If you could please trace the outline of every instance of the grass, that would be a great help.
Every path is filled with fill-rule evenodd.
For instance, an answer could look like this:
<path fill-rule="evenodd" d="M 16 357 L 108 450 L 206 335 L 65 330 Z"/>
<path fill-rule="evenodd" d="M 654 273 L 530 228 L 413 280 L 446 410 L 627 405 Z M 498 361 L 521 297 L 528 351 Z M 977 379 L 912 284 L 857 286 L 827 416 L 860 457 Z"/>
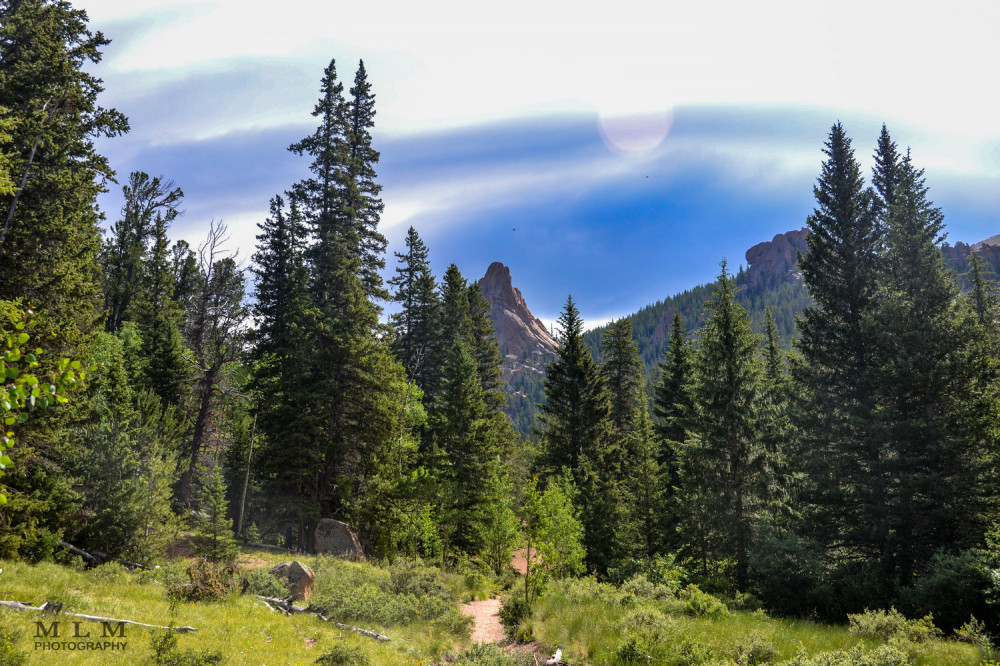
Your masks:
<path fill-rule="evenodd" d="M 259 599 L 234 592 L 222 600 L 179 603 L 173 617 L 164 583 L 147 574 L 126 572 L 117 567 L 86 571 L 49 563 L 33 565 L 16 562 L 0 562 L 0 599 L 34 602 L 63 601 L 63 612 L 84 613 L 161 625 L 191 625 L 199 631 L 178 635 L 178 648 L 200 652 L 222 651 L 226 664 L 311 664 L 335 645 L 357 648 L 371 664 L 421 665 L 468 645 L 467 627 L 418 619 L 396 623 L 363 622 L 364 617 L 335 618 L 341 621 L 384 633 L 393 640 L 384 644 L 325 623 L 310 613 L 286 616 L 269 610 Z M 151 638 L 161 632 L 127 626 L 124 651 L 43 651 L 34 649 L 35 639 L 35 621 L 43 619 L 41 613 L 0 609 L 0 629 L 18 632 L 12 648 L 26 657 L 27 664 L 152 664 Z M 335 588 L 373 589 L 389 579 L 389 571 L 368 564 L 347 562 L 333 558 L 298 556 L 318 574 L 311 602 Z M 268 566 L 291 557 L 256 551 L 244 554 L 243 560 L 256 566 Z M 72 618 L 62 617 L 61 640 L 74 640 Z M 102 629 L 100 623 L 82 622 L 79 631 L 99 638 Z M 394 601 L 393 597 L 381 597 L 383 603 Z M 9 662 L 0 652 L 0 665 Z M 45 615 L 46 622 L 57 618 Z M 459 589 L 462 582 L 451 581 Z"/>
<path fill-rule="evenodd" d="M 848 631 L 848 627 L 823 625 L 807 621 L 769 618 L 762 612 L 733 611 L 725 615 L 712 617 L 695 617 L 681 598 L 653 599 L 624 593 L 614 587 L 586 580 L 554 582 L 548 593 L 536 603 L 533 614 L 523 625 L 544 645 L 562 648 L 566 662 L 613 666 L 630 663 L 657 664 L 726 664 L 779 663 L 804 655 L 811 658 L 822 653 L 848 652 L 860 644 L 868 652 L 886 644 L 884 640 L 861 637 Z M 934 639 L 921 643 L 892 643 L 893 659 L 904 658 L 902 662 L 888 661 L 872 663 L 906 663 L 916 665 L 978 666 L 987 656 L 973 646 L 951 640 Z"/>

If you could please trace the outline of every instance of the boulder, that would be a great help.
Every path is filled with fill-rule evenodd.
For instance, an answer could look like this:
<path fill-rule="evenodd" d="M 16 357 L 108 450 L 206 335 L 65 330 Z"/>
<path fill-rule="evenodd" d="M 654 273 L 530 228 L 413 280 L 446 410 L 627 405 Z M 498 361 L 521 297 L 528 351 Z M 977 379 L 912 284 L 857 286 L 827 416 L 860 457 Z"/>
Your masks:
<path fill-rule="evenodd" d="M 285 561 L 270 569 L 270 573 L 280 580 L 288 585 L 291 600 L 307 600 L 311 593 L 311 589 L 315 579 L 315 575 L 311 568 L 297 561 Z"/>
<path fill-rule="evenodd" d="M 335 519 L 326 518 L 320 520 L 316 527 L 314 537 L 314 545 L 316 554 L 327 554 L 354 559 L 364 559 L 364 553 L 358 537 L 348 525 Z"/>

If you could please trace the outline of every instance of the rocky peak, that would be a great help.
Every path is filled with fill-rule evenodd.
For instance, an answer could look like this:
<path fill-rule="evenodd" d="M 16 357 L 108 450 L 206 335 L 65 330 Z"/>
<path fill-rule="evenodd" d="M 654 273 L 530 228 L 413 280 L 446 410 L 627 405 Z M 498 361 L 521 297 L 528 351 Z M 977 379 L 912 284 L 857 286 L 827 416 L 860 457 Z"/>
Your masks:
<path fill-rule="evenodd" d="M 772 287 L 799 279 L 798 262 L 798 252 L 806 253 L 808 229 L 804 228 L 776 235 L 771 241 L 765 241 L 753 246 L 746 253 L 747 267 L 747 283 L 751 288 Z"/>
<path fill-rule="evenodd" d="M 479 282 L 481 292 L 490 305 L 490 315 L 494 326 L 501 355 L 504 359 L 504 376 L 507 380 L 527 367 L 541 373 L 545 362 L 556 352 L 556 343 L 542 322 L 530 312 L 520 291 L 513 287 L 509 268 L 500 262 L 494 262 L 489 267 L 485 275 Z"/>

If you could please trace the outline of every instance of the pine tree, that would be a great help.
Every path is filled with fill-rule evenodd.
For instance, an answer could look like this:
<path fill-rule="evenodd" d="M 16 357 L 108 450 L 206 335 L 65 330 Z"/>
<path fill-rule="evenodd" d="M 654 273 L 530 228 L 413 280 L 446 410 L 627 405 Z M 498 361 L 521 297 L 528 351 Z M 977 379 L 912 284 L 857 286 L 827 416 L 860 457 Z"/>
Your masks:
<path fill-rule="evenodd" d="M 692 347 L 684 332 L 684 324 L 682 316 L 675 313 L 670 329 L 664 360 L 660 362 L 660 378 L 655 388 L 654 401 L 654 413 L 658 420 L 657 430 L 664 443 L 665 448 L 660 458 L 661 464 L 670 465 L 673 457 L 668 442 L 683 442 L 686 437 L 683 422 L 691 407 L 690 385 L 692 378 Z"/>
<path fill-rule="evenodd" d="M 567 470 L 572 474 L 579 488 L 580 513 L 585 533 L 587 565 L 591 571 L 603 572 L 621 556 L 622 545 L 616 542 L 614 533 L 623 517 L 622 488 L 622 444 L 613 437 L 610 400 L 600 371 L 582 337 L 583 322 L 570 296 L 560 317 L 561 341 L 557 359 L 547 366 L 545 381 L 546 402 L 540 406 L 541 450 L 535 464 L 538 470 L 550 478 L 555 478 Z"/>
<path fill-rule="evenodd" d="M 747 312 L 735 302 L 734 282 L 723 261 L 715 295 L 706 305 L 708 317 L 700 335 L 700 345 L 695 354 L 695 375 L 691 389 L 693 408 L 686 422 L 691 436 L 684 445 L 681 456 L 682 478 L 682 515 L 687 514 L 685 530 L 694 552 L 702 551 L 719 559 L 728 557 L 735 561 L 735 584 L 740 591 L 746 590 L 749 552 L 752 543 L 754 524 L 773 492 L 772 457 L 764 444 L 761 404 L 764 387 L 763 370 L 757 358 L 758 339 L 751 331 Z"/>
<path fill-rule="evenodd" d="M 166 236 L 167 218 L 158 214 L 153 224 L 151 235 L 153 242 L 152 251 L 142 267 L 142 287 L 136 295 L 135 316 L 142 339 L 146 383 L 165 405 L 178 406 L 186 393 L 190 372 L 190 365 L 183 357 L 184 349 L 181 328 L 184 313 L 174 297 L 174 281 L 169 258 L 168 241 Z"/>
<path fill-rule="evenodd" d="M 968 298 L 977 320 L 992 340 L 996 343 L 998 318 L 1000 318 L 1000 300 L 996 283 L 986 277 L 987 268 L 981 256 L 977 253 L 972 253 L 970 257 L 970 268 L 968 276 L 971 287 Z"/>
<path fill-rule="evenodd" d="M 496 333 L 490 315 L 490 308 L 477 283 L 474 282 L 468 286 L 469 320 L 469 330 L 472 341 L 471 352 L 476 362 L 477 371 L 487 404 L 490 410 L 506 424 L 506 418 L 501 412 L 507 406 L 507 402 L 503 378 L 503 361 L 500 355 Z"/>
<path fill-rule="evenodd" d="M 872 192 L 866 189 L 848 137 L 839 123 L 832 128 L 824 151 L 827 157 L 814 190 L 816 208 L 806 222 L 810 230 L 808 250 L 801 263 L 804 279 L 816 306 L 805 308 L 798 323 L 801 336 L 796 345 L 801 357 L 791 367 L 800 394 L 793 411 L 798 432 L 802 435 L 808 475 L 805 500 L 811 508 L 807 523 L 827 544 L 839 544 L 852 554 L 880 558 L 886 551 L 888 537 L 886 455 L 882 442 L 872 433 L 878 377 L 872 339 L 863 322 L 875 310 L 879 255 L 883 242 Z"/>
<path fill-rule="evenodd" d="M 120 218 L 114 225 L 101 253 L 104 298 L 107 315 L 105 327 L 108 332 L 117 332 L 125 322 L 134 319 L 133 303 L 143 286 L 145 275 L 144 265 L 149 259 L 150 241 L 165 239 L 165 229 L 179 213 L 178 207 L 183 194 L 180 188 L 175 188 L 172 181 L 164 181 L 159 177 L 150 178 L 145 172 L 135 171 L 130 174 L 129 184 L 123 187 L 124 202 Z"/>
<path fill-rule="evenodd" d="M 94 138 L 119 135 L 129 130 L 126 118 L 115 110 L 102 108 L 98 103 L 102 81 L 84 70 L 101 59 L 101 49 L 110 42 L 99 32 L 88 31 L 86 11 L 71 8 L 69 3 L 44 0 L 22 0 L 0 4 L 0 107 L 6 108 L 12 145 L 10 172 L 18 189 L 0 199 L 0 299 L 24 298 L 40 310 L 35 322 L 56 333 L 47 348 L 54 357 L 65 356 L 79 357 L 93 337 L 101 317 L 98 256 L 100 248 L 99 217 L 95 199 L 113 173 L 107 159 L 95 152 Z"/>
<path fill-rule="evenodd" d="M 226 487 L 220 466 L 210 469 L 203 469 L 201 475 L 201 484 L 198 494 L 199 511 L 196 515 L 195 526 L 198 532 L 194 539 L 195 551 L 212 562 L 231 563 L 240 552 L 232 531 L 232 520 L 228 514 L 228 504 L 226 500 Z"/>
<path fill-rule="evenodd" d="M 311 235 L 305 254 L 309 282 L 307 318 L 302 324 L 308 335 L 309 364 L 299 376 L 304 387 L 295 428 L 295 447 L 289 450 L 290 464 L 278 472 L 296 517 L 298 546 L 309 548 L 316 519 L 336 515 L 351 518 L 378 469 L 377 459 L 397 441 L 401 427 L 398 407 L 406 386 L 403 368 L 395 362 L 382 338 L 372 276 L 383 264 L 370 226 L 377 223 L 377 191 L 364 183 L 373 182 L 375 157 L 365 136 L 374 113 L 369 93 L 358 88 L 355 103 L 367 105 L 352 122 L 351 105 L 344 101 L 342 84 L 338 80 L 333 60 L 324 71 L 320 98 L 312 114 L 320 120 L 316 132 L 289 147 L 292 152 L 309 156 L 311 176 L 293 186 L 292 191 Z"/>
<path fill-rule="evenodd" d="M 877 310 L 871 316 L 871 334 L 877 344 L 879 367 L 879 409 L 876 424 L 881 439 L 887 443 L 891 489 L 887 510 L 892 549 L 882 555 L 892 562 L 886 564 L 905 581 L 924 566 L 939 548 L 970 545 L 985 532 L 986 506 L 992 492 L 987 481 L 988 455 L 996 413 L 996 402 L 981 392 L 996 381 L 995 371 L 981 352 L 980 329 L 974 316 L 959 306 L 957 285 L 946 269 L 938 246 L 943 239 L 943 214 L 928 199 L 922 171 L 913 166 L 908 153 L 901 163 L 895 200 L 889 211 L 885 255 Z"/>
<path fill-rule="evenodd" d="M 544 384 L 545 388 L 546 402 L 540 406 L 539 422 L 541 427 L 542 445 L 536 465 L 545 476 L 558 475 L 564 467 L 574 471 L 579 468 L 583 454 L 603 450 L 611 434 L 610 401 L 598 367 L 582 338 L 583 320 L 570 296 L 560 317 L 561 342 L 556 359 L 547 366 Z"/>
<path fill-rule="evenodd" d="M 430 381 L 436 372 L 431 363 L 438 355 L 437 346 L 441 333 L 439 329 L 440 303 L 436 282 L 430 269 L 427 249 L 414 228 L 410 226 L 406 240 L 406 252 L 395 254 L 400 263 L 396 269 L 396 276 L 388 281 L 396 289 L 391 298 L 401 306 L 401 311 L 392 315 L 391 320 L 396 333 L 393 348 L 396 357 L 407 371 L 408 376 L 426 393 L 432 389 Z"/>
<path fill-rule="evenodd" d="M 449 511 L 446 521 L 451 535 L 449 540 L 455 552 L 477 553 L 482 545 L 478 539 L 480 530 L 475 521 L 478 513 L 489 498 L 485 492 L 484 480 L 492 473 L 502 447 L 501 434 L 491 416 L 478 375 L 475 362 L 463 342 L 455 340 L 444 368 L 441 394 L 434 418 L 435 443 L 444 456 L 445 463 L 438 473 L 446 483 Z"/>
<path fill-rule="evenodd" d="M 639 410 L 645 397 L 643 389 L 643 368 L 637 345 L 632 336 L 632 322 L 628 317 L 611 323 L 602 334 L 601 347 L 602 364 L 601 371 L 611 402 L 610 416 L 615 436 L 622 441 L 636 430 Z"/>
<path fill-rule="evenodd" d="M 885 231 L 892 208 L 896 205 L 897 194 L 900 184 L 900 176 L 901 160 L 896 144 L 892 141 L 885 124 L 883 124 L 874 157 L 875 163 L 873 169 L 872 181 L 875 193 L 874 201 L 876 213 L 881 230 Z"/>
<path fill-rule="evenodd" d="M 348 170 L 351 182 L 348 192 L 347 205 L 356 218 L 357 231 L 360 241 L 361 282 L 369 299 L 385 299 L 389 297 L 382 284 L 380 270 L 385 267 L 384 256 L 388 240 L 378 231 L 378 224 L 384 205 L 379 197 L 381 185 L 376 182 L 375 166 L 378 162 L 380 155 L 372 146 L 372 138 L 370 132 L 374 125 L 375 101 L 363 62 L 359 60 L 359 66 L 350 92 L 348 137 L 350 157 Z"/>

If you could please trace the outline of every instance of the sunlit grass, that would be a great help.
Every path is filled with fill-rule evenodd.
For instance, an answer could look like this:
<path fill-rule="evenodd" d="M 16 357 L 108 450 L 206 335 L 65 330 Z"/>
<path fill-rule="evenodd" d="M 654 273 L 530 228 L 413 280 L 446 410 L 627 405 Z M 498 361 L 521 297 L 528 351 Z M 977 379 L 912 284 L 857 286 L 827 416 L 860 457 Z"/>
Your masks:
<path fill-rule="evenodd" d="M 867 650 L 883 644 L 881 640 L 865 639 L 848 632 L 847 626 L 829 626 L 801 620 L 774 619 L 761 612 L 734 612 L 719 618 L 692 617 L 684 613 L 683 605 L 676 599 L 658 600 L 623 594 L 612 587 L 587 581 L 569 581 L 554 584 L 543 598 L 539 600 L 525 625 L 542 644 L 551 649 L 562 648 L 566 662 L 613 666 L 621 664 L 618 648 L 632 636 L 650 634 L 651 625 L 658 625 L 649 655 L 651 664 L 700 663 L 724 664 L 737 662 L 736 647 L 762 643 L 775 652 L 769 663 L 778 664 L 801 653 L 811 656 L 826 652 L 847 651 L 861 643 Z M 973 646 L 949 640 L 932 640 L 910 646 L 914 651 L 913 664 L 960 666 L 977 666 L 985 656 Z M 691 650 L 702 657 L 679 657 L 685 648 Z"/>
<path fill-rule="evenodd" d="M 234 592 L 221 601 L 179 603 L 173 617 L 164 584 L 147 575 L 116 571 L 106 574 L 99 570 L 83 571 L 49 563 L 35 565 L 0 561 L 0 599 L 40 604 L 48 600 L 64 602 L 63 613 L 84 613 L 161 625 L 194 626 L 197 632 L 178 635 L 178 648 L 202 651 L 222 651 L 228 664 L 311 664 L 336 642 L 359 646 L 373 664 L 426 664 L 467 644 L 467 634 L 458 634 L 421 621 L 402 626 L 363 625 L 390 636 L 392 642 L 384 643 L 326 624 L 312 614 L 287 615 L 269 610 L 261 600 Z M 124 651 L 51 652 L 34 649 L 35 642 L 55 639 L 35 639 L 35 620 L 61 620 L 61 640 L 73 640 L 73 618 L 44 616 L 37 612 L 0 609 L 0 627 L 21 630 L 14 648 L 26 654 L 30 664 L 149 664 L 152 660 L 150 642 L 155 630 L 127 626 Z M 379 580 L 388 575 L 384 570 L 365 564 L 320 557 L 296 557 L 317 571 L 316 593 L 337 582 L 352 585 Z M 289 559 L 289 555 L 255 552 L 242 558 L 259 566 Z M 101 624 L 82 621 L 80 633 L 101 636 Z"/>

